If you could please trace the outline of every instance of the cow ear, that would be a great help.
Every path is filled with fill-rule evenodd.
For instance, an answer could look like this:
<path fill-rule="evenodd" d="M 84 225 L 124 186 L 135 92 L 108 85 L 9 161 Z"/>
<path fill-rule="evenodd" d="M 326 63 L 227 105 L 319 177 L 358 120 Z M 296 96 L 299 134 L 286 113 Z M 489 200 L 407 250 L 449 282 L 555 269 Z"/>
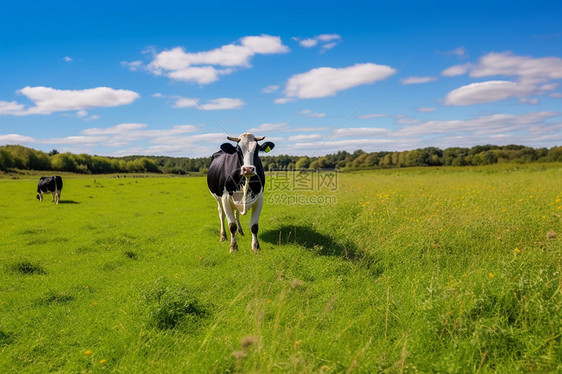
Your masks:
<path fill-rule="evenodd" d="M 260 150 L 265 152 L 267 153 L 272 150 L 275 146 L 276 145 L 272 142 L 268 141 L 269 142 L 265 142 L 260 145 Z"/>
<path fill-rule="evenodd" d="M 235 147 L 230 143 L 223 143 L 220 147 L 222 151 L 226 152 L 224 153 L 232 154 L 236 153 L 236 147 Z"/>

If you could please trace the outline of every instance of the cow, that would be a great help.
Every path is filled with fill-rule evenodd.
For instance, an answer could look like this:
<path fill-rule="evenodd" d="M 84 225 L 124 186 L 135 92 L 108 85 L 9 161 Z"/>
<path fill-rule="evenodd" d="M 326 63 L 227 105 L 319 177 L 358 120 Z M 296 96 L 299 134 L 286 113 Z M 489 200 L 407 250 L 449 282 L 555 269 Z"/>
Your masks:
<path fill-rule="evenodd" d="M 37 199 L 42 202 L 43 198 L 43 193 L 51 192 L 53 197 L 52 201 L 58 204 L 60 200 L 61 192 L 63 185 L 62 176 L 54 176 L 52 177 L 41 177 L 38 183 L 37 190 Z"/>
<path fill-rule="evenodd" d="M 227 139 L 236 143 L 236 147 L 230 143 L 221 144 L 221 150 L 213 154 L 207 176 L 207 182 L 210 192 L 217 202 L 221 227 L 220 234 L 220 241 L 226 241 L 227 237 L 225 228 L 224 215 L 225 213 L 231 235 L 230 252 L 238 251 L 238 245 L 236 239 L 236 231 L 244 235 L 240 221 L 240 214 L 245 216 L 251 207 L 252 211 L 250 222 L 250 228 L 252 235 L 252 250 L 257 254 L 260 247 L 258 239 L 258 223 L 263 204 L 263 190 L 265 183 L 265 175 L 263 166 L 258 156 L 259 151 L 268 152 L 276 146 L 271 142 L 257 143 L 263 140 L 265 136 L 257 137 L 250 133 L 243 133 L 238 138 L 227 136 Z"/>

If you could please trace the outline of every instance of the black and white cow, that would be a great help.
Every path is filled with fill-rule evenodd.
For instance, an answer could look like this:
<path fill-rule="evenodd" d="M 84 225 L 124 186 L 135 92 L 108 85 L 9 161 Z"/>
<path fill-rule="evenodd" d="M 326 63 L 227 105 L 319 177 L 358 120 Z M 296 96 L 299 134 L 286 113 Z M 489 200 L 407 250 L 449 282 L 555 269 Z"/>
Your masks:
<path fill-rule="evenodd" d="M 259 151 L 269 152 L 275 145 L 271 142 L 265 142 L 260 145 L 257 141 L 262 141 L 265 137 L 256 137 L 250 133 L 244 133 L 237 138 L 227 137 L 229 141 L 237 142 L 236 146 L 230 143 L 221 144 L 221 151 L 213 154 L 207 177 L 208 188 L 218 204 L 218 209 L 221 226 L 220 237 L 221 242 L 227 240 L 223 211 L 226 216 L 231 235 L 230 252 L 237 251 L 236 231 L 244 235 L 239 219 L 240 214 L 246 215 L 251 207 L 252 215 L 250 221 L 250 229 L 252 233 L 252 249 L 256 254 L 260 248 L 258 237 L 258 223 L 263 203 L 263 190 L 265 183 L 265 175 L 263 167 L 258 155 Z"/>
<path fill-rule="evenodd" d="M 52 201 L 58 204 L 60 200 L 61 192 L 63 185 L 62 177 L 58 176 L 54 176 L 52 177 L 41 177 L 38 183 L 37 190 L 37 199 L 42 201 L 43 197 L 43 193 L 47 193 L 48 192 L 52 193 L 53 199 Z"/>

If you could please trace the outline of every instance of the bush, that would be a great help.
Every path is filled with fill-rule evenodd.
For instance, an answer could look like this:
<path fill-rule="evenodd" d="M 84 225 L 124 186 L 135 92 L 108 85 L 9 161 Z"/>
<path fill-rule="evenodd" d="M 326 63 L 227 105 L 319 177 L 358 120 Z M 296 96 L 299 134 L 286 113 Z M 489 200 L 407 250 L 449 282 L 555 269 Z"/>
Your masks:
<path fill-rule="evenodd" d="M 15 272 L 18 273 L 26 275 L 37 274 L 44 274 L 46 273 L 43 267 L 38 263 L 33 263 L 29 261 L 25 260 L 16 263 L 10 266 L 10 269 Z"/>
<path fill-rule="evenodd" d="M 207 307 L 201 303 L 192 291 L 182 286 L 174 288 L 166 287 L 153 290 L 147 299 L 156 298 L 156 304 L 151 313 L 150 318 L 155 327 L 162 329 L 173 329 L 181 325 L 183 329 L 195 328 L 200 324 L 201 320 L 208 316 L 209 312 Z"/>

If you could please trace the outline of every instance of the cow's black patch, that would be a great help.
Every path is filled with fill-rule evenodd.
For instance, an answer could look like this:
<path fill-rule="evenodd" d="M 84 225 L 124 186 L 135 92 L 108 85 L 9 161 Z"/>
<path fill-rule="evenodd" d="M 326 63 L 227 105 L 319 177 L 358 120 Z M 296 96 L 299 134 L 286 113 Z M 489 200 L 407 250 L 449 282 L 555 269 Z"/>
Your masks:
<path fill-rule="evenodd" d="M 207 176 L 207 181 L 209 189 L 212 193 L 218 196 L 222 196 L 225 188 L 231 194 L 242 189 L 246 181 L 246 177 L 239 174 L 242 166 L 242 162 L 237 151 L 233 154 L 227 153 L 221 150 L 212 155 L 212 159 Z M 265 183 L 265 175 L 263 166 L 256 152 L 254 159 L 254 165 L 256 169 L 255 175 L 251 177 L 249 187 L 254 195 L 258 195 L 262 190 Z"/>
<path fill-rule="evenodd" d="M 266 153 L 272 150 L 275 146 L 276 145 L 272 142 L 268 141 L 266 142 L 265 142 L 260 145 L 258 145 L 260 151 L 266 152 Z"/>
<path fill-rule="evenodd" d="M 42 193 L 53 192 L 56 190 L 62 190 L 63 186 L 63 184 L 62 177 L 58 176 L 54 176 L 52 177 L 41 177 L 39 183 L 38 181 L 37 193 Z"/>
<path fill-rule="evenodd" d="M 223 143 L 220 147 L 222 151 L 228 154 L 233 154 L 237 152 L 237 148 L 235 147 L 230 143 Z"/>

